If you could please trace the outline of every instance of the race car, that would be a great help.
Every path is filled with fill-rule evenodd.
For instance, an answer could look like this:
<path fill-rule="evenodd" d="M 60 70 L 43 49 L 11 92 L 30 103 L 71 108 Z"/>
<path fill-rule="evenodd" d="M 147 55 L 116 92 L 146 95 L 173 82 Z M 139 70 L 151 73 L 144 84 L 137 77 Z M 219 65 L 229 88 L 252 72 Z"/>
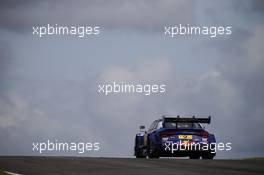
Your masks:
<path fill-rule="evenodd" d="M 188 157 L 191 159 L 200 159 L 201 156 L 203 160 L 204 159 L 213 159 L 216 154 L 215 151 L 215 146 L 216 140 L 214 134 L 209 133 L 202 125 L 202 123 L 210 124 L 211 120 L 211 116 L 204 118 L 189 117 L 171 116 L 164 116 L 161 118 L 156 120 L 151 124 L 149 129 L 145 132 L 145 126 L 140 126 L 140 132 L 136 134 L 135 141 L 134 151 L 134 155 L 138 158 L 143 158 L 176 157 Z"/>

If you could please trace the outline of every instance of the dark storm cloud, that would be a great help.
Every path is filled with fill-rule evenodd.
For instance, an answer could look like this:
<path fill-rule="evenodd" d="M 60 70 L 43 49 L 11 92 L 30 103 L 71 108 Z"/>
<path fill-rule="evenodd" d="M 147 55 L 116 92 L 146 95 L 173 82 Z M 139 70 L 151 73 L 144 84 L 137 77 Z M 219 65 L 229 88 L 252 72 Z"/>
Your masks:
<path fill-rule="evenodd" d="M 191 0 L 180 0 L 176 1 L 168 0 L 163 1 L 151 0 L 142 1 L 138 0 L 134 1 L 122 0 L 107 1 L 101 0 L 91 0 L 87 1 L 83 0 L 73 1 L 54 1 L 50 0 L 44 1 L 27 1 L 5 0 L 0 2 L 0 21 L 1 27 L 16 31 L 26 31 L 34 25 L 46 25 L 47 23 L 67 25 L 75 24 L 78 25 L 100 25 L 104 28 L 112 28 L 116 29 L 125 28 L 129 28 L 139 30 L 158 31 L 162 30 L 164 24 L 173 23 L 190 23 L 193 19 L 192 9 L 193 5 Z"/>

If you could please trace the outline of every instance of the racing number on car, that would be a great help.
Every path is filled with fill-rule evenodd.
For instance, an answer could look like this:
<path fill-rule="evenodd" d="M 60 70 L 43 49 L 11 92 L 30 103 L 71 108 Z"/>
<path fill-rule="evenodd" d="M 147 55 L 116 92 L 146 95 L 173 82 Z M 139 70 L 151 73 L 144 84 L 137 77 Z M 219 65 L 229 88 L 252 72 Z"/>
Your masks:
<path fill-rule="evenodd" d="M 192 139 L 192 135 L 179 135 L 178 138 L 181 139 Z"/>

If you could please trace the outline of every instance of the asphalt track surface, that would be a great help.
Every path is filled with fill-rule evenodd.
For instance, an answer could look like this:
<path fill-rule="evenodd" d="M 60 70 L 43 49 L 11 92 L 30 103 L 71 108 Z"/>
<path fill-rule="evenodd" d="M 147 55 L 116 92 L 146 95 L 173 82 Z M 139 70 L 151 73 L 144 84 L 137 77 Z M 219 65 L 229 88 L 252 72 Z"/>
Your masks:
<path fill-rule="evenodd" d="M 168 159 L 144 159 L 122 158 L 92 158 L 70 157 L 0 157 L 0 170 L 3 170 L 15 173 L 26 175 L 84 175 L 88 174 L 95 175 L 154 175 L 176 175 L 180 174 L 187 175 L 205 174 L 220 175 L 229 175 L 259 174 L 264 175 L 264 160 L 202 160 Z"/>

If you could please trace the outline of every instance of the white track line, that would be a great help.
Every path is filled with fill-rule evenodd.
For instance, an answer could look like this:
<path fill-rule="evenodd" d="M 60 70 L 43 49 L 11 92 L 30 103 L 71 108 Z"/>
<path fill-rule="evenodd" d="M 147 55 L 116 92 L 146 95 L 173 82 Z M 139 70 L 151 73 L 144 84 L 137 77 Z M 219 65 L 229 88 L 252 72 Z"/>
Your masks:
<path fill-rule="evenodd" d="M 23 174 L 18 174 L 6 171 L 3 171 L 6 173 L 10 175 L 21 175 Z"/>

